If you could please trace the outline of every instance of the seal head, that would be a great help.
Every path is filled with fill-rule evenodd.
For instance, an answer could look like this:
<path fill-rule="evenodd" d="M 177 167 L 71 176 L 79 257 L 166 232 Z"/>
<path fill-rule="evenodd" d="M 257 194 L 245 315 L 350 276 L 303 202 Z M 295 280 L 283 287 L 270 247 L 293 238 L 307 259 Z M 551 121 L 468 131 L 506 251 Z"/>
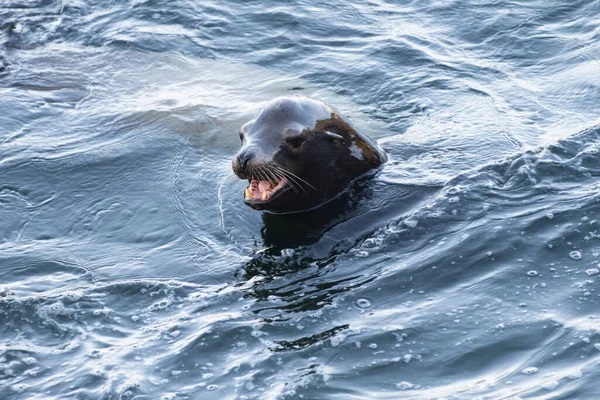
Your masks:
<path fill-rule="evenodd" d="M 362 135 L 336 111 L 321 101 L 306 97 L 291 96 L 277 98 L 270 102 L 250 121 L 243 125 L 239 133 L 242 145 L 232 162 L 233 171 L 239 178 L 248 180 L 249 185 L 244 191 L 244 203 L 257 210 L 265 210 L 274 213 L 289 213 L 309 210 L 331 199 L 346 188 L 353 179 L 385 162 L 387 156 L 374 142 Z"/>

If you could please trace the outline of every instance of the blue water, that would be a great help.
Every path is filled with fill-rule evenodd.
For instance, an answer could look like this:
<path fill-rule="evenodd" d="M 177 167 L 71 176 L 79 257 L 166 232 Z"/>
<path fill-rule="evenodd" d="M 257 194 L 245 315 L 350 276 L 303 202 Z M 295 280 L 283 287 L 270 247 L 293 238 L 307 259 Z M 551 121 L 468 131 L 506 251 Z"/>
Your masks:
<path fill-rule="evenodd" d="M 376 0 L 348 2 L 99 1 L 4 0 L 0 8 L 0 399 L 589 399 L 600 398 L 600 118 L 600 1 L 424 1 L 401 4 Z M 373 176 L 358 181 L 336 202 L 336 208 L 300 221 L 256 212 L 242 204 L 244 183 L 233 175 L 230 162 L 239 145 L 238 130 L 268 100 L 286 94 L 310 95 L 329 103 L 385 148 L 390 160 Z"/>

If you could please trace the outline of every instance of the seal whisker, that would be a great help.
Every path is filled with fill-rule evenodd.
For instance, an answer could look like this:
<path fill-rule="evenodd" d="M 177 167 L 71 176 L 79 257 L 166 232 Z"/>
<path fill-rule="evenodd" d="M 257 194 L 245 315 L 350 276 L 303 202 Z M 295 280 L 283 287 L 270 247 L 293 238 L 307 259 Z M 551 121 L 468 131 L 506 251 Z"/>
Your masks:
<path fill-rule="evenodd" d="M 260 181 L 268 181 L 268 177 L 266 176 L 262 166 L 258 166 L 260 167 L 257 167 L 257 171 L 259 175 L 260 179 L 261 177 Z"/>
<path fill-rule="evenodd" d="M 270 183 L 275 186 L 278 182 L 279 181 L 273 174 L 271 170 L 268 166 L 264 166 L 260 168 L 262 168 Z"/>
<path fill-rule="evenodd" d="M 297 175 L 288 170 L 287 170 L 282 167 L 281 168 L 281 169 L 291 176 L 303 182 L 307 185 L 311 187 L 313 190 L 317 190 L 315 187 L 305 180 L 301 178 Z"/>
<path fill-rule="evenodd" d="M 284 175 L 288 180 L 289 182 L 293 183 L 299 188 L 306 194 L 308 195 L 308 193 L 304 188 L 302 184 L 298 179 L 301 179 L 290 172 L 282 168 L 278 168 L 278 171 Z M 305 180 L 304 182 L 308 184 Z M 314 187 L 312 189 L 316 190 Z M 311 187 L 313 186 L 309 184 Z"/>
<path fill-rule="evenodd" d="M 256 171 L 257 174 L 260 179 L 257 180 L 263 181 L 267 181 L 269 179 L 266 179 L 262 170 L 259 166 Z"/>
<path fill-rule="evenodd" d="M 292 176 L 287 173 L 287 171 L 283 170 L 279 170 L 279 171 L 282 175 L 288 179 L 288 181 L 291 185 L 300 189 L 306 194 L 308 195 L 307 191 L 303 188 L 302 183 L 297 180 Z"/>
<path fill-rule="evenodd" d="M 278 166 L 279 168 L 287 173 L 303 182 L 309 186 L 314 190 L 318 190 L 315 187 L 305 180 L 294 174 L 290 171 L 280 166 Z"/>
<path fill-rule="evenodd" d="M 267 166 L 268 170 L 280 181 L 284 179 L 286 179 L 285 175 L 281 172 L 274 168 L 274 166 Z M 287 178 L 287 182 L 291 185 L 290 186 L 295 193 L 299 193 L 299 192 L 296 186 L 297 184 L 293 181 Z"/>
<path fill-rule="evenodd" d="M 276 186 L 279 182 L 282 179 L 278 179 L 277 176 L 274 175 L 272 169 L 267 165 L 263 167 L 265 172 L 269 178 L 271 183 L 275 185 Z"/>

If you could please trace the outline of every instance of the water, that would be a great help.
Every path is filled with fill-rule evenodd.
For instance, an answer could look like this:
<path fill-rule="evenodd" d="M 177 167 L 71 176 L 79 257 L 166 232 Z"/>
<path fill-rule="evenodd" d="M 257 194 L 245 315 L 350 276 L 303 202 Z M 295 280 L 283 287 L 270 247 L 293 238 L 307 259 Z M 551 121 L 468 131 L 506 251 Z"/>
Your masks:
<path fill-rule="evenodd" d="M 600 397 L 600 313 L 599 309 L 600 229 L 600 5 L 599 1 L 414 2 L 400 5 L 377 0 L 366 2 L 243 2 L 7 0 L 0 4 L 0 398 L 6 399 L 214 399 L 526 398 L 587 399 Z M 239 144 L 236 130 L 268 100 L 283 94 L 311 95 L 332 104 L 387 150 L 390 160 L 380 171 L 357 182 L 331 206 L 298 221 L 255 212 L 242 204 L 244 183 L 233 176 L 229 163 Z"/>

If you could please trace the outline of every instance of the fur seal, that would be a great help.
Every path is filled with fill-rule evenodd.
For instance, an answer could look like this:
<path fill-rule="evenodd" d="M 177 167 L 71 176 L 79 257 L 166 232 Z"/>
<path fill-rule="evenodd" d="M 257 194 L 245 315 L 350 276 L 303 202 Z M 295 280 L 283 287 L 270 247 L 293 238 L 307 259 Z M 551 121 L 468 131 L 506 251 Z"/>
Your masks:
<path fill-rule="evenodd" d="M 298 96 L 287 96 L 274 99 L 261 109 L 253 119 L 242 126 L 239 133 L 242 146 L 233 159 L 232 166 L 234 173 L 241 179 L 248 179 L 249 185 L 244 191 L 244 202 L 253 209 L 264 210 L 277 214 L 292 213 L 310 210 L 331 199 L 344 190 L 352 180 L 370 170 L 378 167 L 388 159 L 385 152 L 373 141 L 361 134 L 333 108 L 316 99 Z"/>

